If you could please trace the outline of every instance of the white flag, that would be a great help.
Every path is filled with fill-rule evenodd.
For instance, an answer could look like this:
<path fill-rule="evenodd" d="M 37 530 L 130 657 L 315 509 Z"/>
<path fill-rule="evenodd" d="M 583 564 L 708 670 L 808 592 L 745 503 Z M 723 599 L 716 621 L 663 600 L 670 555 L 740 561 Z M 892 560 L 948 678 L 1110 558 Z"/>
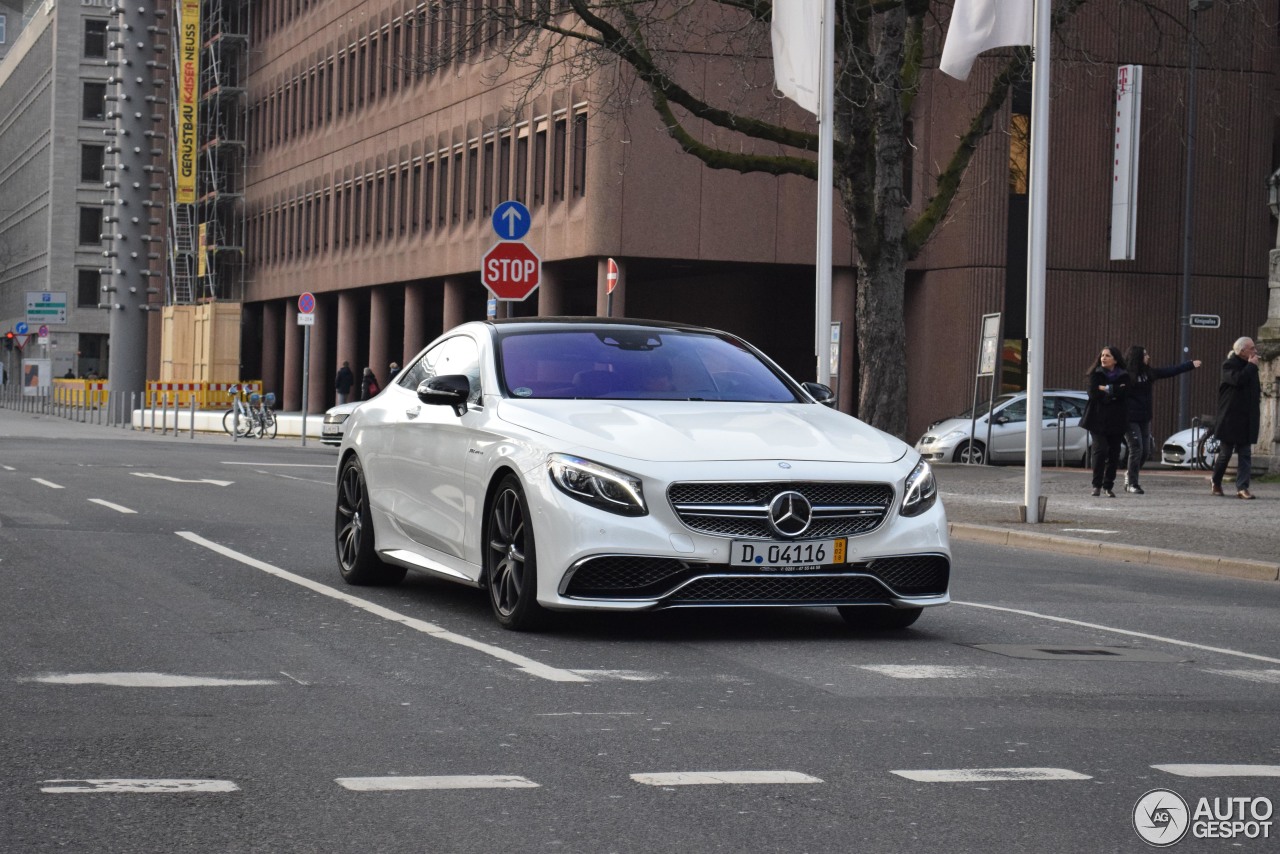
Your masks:
<path fill-rule="evenodd" d="M 775 85 L 782 94 L 816 116 L 819 111 L 819 96 L 822 0 L 774 0 L 772 16 L 771 33 L 774 61 Z"/>
<path fill-rule="evenodd" d="M 967 79 L 976 56 L 986 50 L 999 47 L 1032 44 L 1033 0 L 955 0 L 939 67 L 944 73 L 961 80 Z"/>

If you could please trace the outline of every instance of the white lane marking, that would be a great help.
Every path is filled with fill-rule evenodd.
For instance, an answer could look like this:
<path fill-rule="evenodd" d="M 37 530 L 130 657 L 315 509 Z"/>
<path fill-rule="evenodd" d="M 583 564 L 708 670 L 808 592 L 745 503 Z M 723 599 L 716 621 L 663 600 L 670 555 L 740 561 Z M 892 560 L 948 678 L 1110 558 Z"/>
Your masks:
<path fill-rule="evenodd" d="M 798 772 L 790 771 L 724 771 L 722 772 L 680 772 L 631 774 L 631 779 L 644 785 L 657 786 L 708 785 L 719 784 L 796 784 L 823 783 L 821 779 Z"/>
<path fill-rule="evenodd" d="M 1280 684 L 1280 670 L 1272 669 L 1250 670 L 1222 669 L 1206 669 L 1204 672 L 1235 677 L 1254 682 L 1273 684 Z"/>
<path fill-rule="evenodd" d="M 222 486 L 232 485 L 235 481 L 227 481 L 211 479 L 186 479 L 146 472 L 130 472 L 132 475 L 144 478 L 158 479 L 163 480 L 180 483 L 207 483 Z"/>
<path fill-rule="evenodd" d="M 550 681 L 569 682 L 589 682 L 586 678 L 570 671 L 549 666 L 514 652 L 460 635 L 430 623 L 403 615 L 391 610 L 271 565 L 240 553 L 188 531 L 177 531 L 177 535 L 195 544 L 282 579 L 299 585 L 320 594 L 346 603 L 372 614 L 446 641 L 467 647 L 515 665 L 522 671 Z"/>
<path fill-rule="evenodd" d="M 336 463 L 322 464 L 302 464 L 266 463 L 239 461 L 220 461 L 224 465 L 237 465 L 261 467 L 296 467 L 336 469 Z"/>
<path fill-rule="evenodd" d="M 13 467 L 6 465 L 0 465 L 0 468 L 2 468 L 7 471 L 15 471 L 17 470 Z"/>
<path fill-rule="evenodd" d="M 91 497 L 88 501 L 108 508 L 124 514 L 136 514 L 138 511 L 101 499 Z"/>
<path fill-rule="evenodd" d="M 1242 765 L 1220 764 L 1163 764 L 1150 767 L 1178 776 L 1196 778 L 1225 777 L 1280 777 L 1280 765 Z"/>
<path fill-rule="evenodd" d="M 1000 674 L 996 669 L 982 666 L 909 665 L 855 665 L 860 668 L 896 679 L 942 679 L 996 676 Z"/>
<path fill-rule="evenodd" d="M 632 716 L 640 714 L 639 712 L 622 711 L 618 712 L 600 712 L 578 711 L 568 711 L 564 712 L 534 713 L 537 716 Z"/>
<path fill-rule="evenodd" d="M 957 783 L 1011 781 L 1075 781 L 1092 779 L 1089 775 L 1058 768 L 976 768 L 972 769 L 906 770 L 894 770 L 890 773 L 918 782 L 953 782 Z"/>
<path fill-rule="evenodd" d="M 1063 528 L 1062 531 L 1065 532 L 1091 533 L 1098 534 L 1113 534 L 1120 533 L 1116 530 L 1082 528 Z"/>
<path fill-rule="evenodd" d="M 30 479 L 37 483 L 53 489 L 63 489 L 63 486 L 41 478 L 33 478 Z"/>
<path fill-rule="evenodd" d="M 451 776 L 404 776 L 336 778 L 335 782 L 344 788 L 354 791 L 389 791 L 500 788 L 536 788 L 540 785 L 521 776 L 503 775 L 455 775 Z"/>
<path fill-rule="evenodd" d="M 153 779 L 103 779 L 61 780 L 44 780 L 40 791 L 48 793 L 180 793 L 204 792 L 223 793 L 239 791 L 239 787 L 231 781 L 215 780 Z"/>
<path fill-rule="evenodd" d="M 148 672 L 104 672 L 100 673 L 77 673 L 47 674 L 18 681 L 30 681 L 48 684 L 75 685 L 86 685 L 90 684 L 120 687 L 147 688 L 250 686 L 279 684 L 275 679 L 243 679 L 189 676 Z"/>
<path fill-rule="evenodd" d="M 657 681 L 662 678 L 661 674 L 630 670 L 607 670 L 575 669 L 571 671 L 589 679 L 599 678 L 604 679 L 615 679 L 625 681 Z"/>
<path fill-rule="evenodd" d="M 953 604 L 1010 613 L 1097 630 L 1103 631 L 1227 655 L 1272 663 L 1280 664 L 1280 659 L 1223 648 L 1209 646 L 1182 640 L 1123 629 L 1025 610 L 974 602 L 966 602 L 953 600 Z"/>

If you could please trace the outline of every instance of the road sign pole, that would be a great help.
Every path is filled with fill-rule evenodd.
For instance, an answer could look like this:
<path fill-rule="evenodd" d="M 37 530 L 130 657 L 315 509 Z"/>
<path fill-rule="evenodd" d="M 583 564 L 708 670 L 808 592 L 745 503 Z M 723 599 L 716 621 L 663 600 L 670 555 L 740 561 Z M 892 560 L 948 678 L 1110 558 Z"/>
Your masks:
<path fill-rule="evenodd" d="M 302 446 L 306 447 L 307 431 L 307 416 L 309 405 L 309 370 L 311 325 L 304 325 L 302 377 L 302 401 L 301 440 Z"/>

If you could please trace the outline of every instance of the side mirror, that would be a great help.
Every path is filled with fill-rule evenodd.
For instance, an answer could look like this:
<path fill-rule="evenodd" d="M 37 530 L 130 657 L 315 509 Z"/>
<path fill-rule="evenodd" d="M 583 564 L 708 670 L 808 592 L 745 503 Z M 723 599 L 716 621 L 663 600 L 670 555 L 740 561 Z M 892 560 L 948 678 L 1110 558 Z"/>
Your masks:
<path fill-rule="evenodd" d="M 467 401 L 470 395 L 470 383 L 467 375 L 441 375 L 427 379 L 419 384 L 416 390 L 417 398 L 426 405 L 447 405 L 452 407 L 456 415 L 460 417 L 467 411 Z"/>
<path fill-rule="evenodd" d="M 813 382 L 804 382 L 802 385 L 806 392 L 817 402 L 830 408 L 835 408 L 836 404 L 836 396 L 834 391 L 829 387 L 824 384 Z"/>
<path fill-rule="evenodd" d="M 1012 420 L 1007 416 L 1005 415 L 998 415 L 994 420 L 995 424 L 1003 425 L 1008 423 Z"/>

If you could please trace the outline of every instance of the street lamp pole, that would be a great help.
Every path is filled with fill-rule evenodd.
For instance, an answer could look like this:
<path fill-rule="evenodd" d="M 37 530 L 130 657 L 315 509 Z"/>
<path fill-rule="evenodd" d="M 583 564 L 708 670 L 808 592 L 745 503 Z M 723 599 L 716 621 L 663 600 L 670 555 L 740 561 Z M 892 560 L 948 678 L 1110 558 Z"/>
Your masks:
<path fill-rule="evenodd" d="M 1186 142 L 1186 163 L 1184 187 L 1184 201 L 1183 268 L 1180 315 L 1179 321 L 1181 362 L 1190 358 L 1191 285 L 1193 246 L 1193 193 L 1196 109 L 1196 95 L 1197 43 L 1196 26 L 1199 12 L 1212 8 L 1213 0 L 1189 0 L 1190 20 L 1188 72 L 1188 96 Z M 1178 429 L 1186 429 L 1190 423 L 1190 372 L 1185 372 L 1179 376 Z"/>

